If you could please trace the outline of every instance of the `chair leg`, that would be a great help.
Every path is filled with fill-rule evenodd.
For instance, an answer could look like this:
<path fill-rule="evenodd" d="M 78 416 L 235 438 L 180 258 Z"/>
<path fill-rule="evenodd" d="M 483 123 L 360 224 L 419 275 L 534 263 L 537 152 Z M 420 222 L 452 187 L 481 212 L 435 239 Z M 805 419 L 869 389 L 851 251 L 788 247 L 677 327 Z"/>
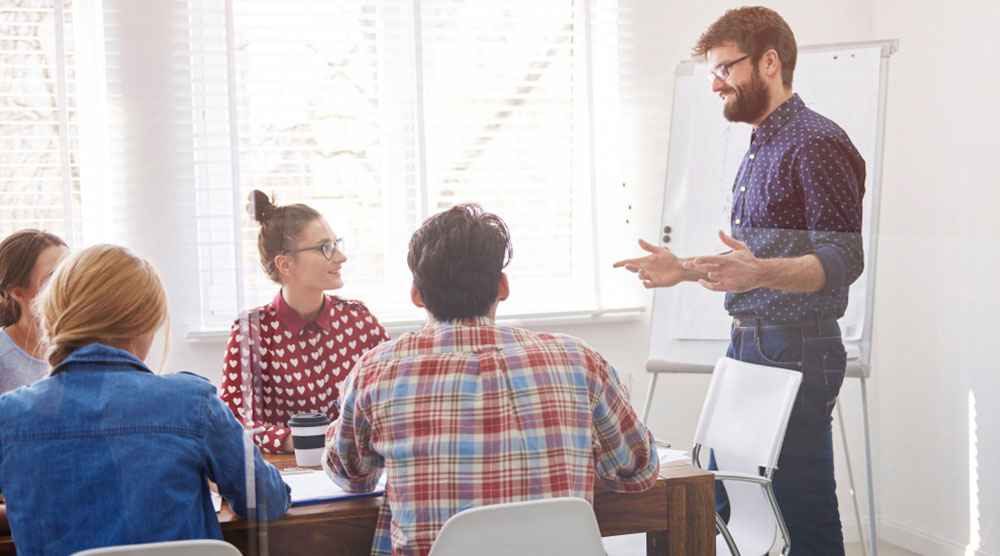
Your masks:
<path fill-rule="evenodd" d="M 780 510 L 770 482 L 761 486 L 771 506 L 777 521 L 783 542 L 783 547 L 780 553 L 784 556 L 789 554 L 791 542 L 790 535 Z"/>
<path fill-rule="evenodd" d="M 716 512 L 716 521 L 717 527 L 722 535 L 728 546 L 731 554 L 734 556 L 740 556 L 740 552 L 733 539 L 725 523 L 719 514 Z"/>
<path fill-rule="evenodd" d="M 657 381 L 658 373 L 653 372 L 651 376 L 642 413 L 642 423 L 648 427 L 648 415 L 650 411 L 653 397 Z"/>

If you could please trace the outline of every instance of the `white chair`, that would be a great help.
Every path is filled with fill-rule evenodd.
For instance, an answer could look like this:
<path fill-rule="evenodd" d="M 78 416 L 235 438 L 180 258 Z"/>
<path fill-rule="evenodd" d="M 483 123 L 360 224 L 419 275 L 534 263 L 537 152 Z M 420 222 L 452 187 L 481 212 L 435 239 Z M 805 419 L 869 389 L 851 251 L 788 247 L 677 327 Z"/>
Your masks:
<path fill-rule="evenodd" d="M 873 477 L 867 390 L 866 382 L 871 373 L 871 366 L 862 361 L 861 350 L 858 344 L 849 343 L 844 345 L 848 355 L 845 377 L 859 379 L 861 402 L 861 415 L 864 446 L 864 456 L 867 484 L 868 524 L 870 551 L 864 553 L 877 556 L 877 529 L 873 485 Z M 713 370 L 713 366 L 694 363 L 679 363 L 663 358 L 667 355 L 661 352 L 661 346 L 651 340 L 649 357 L 645 363 L 645 370 L 651 375 L 642 414 L 642 423 L 648 423 L 648 417 L 651 409 L 659 374 L 710 374 Z M 850 488 L 857 526 L 863 537 L 864 528 L 861 522 L 861 516 L 848 443 L 848 437 L 842 412 L 842 403 L 836 403 L 836 420 L 839 424 Z M 655 331 L 650 337 L 657 337 Z M 724 349 L 724 345 L 718 348 Z"/>
<path fill-rule="evenodd" d="M 114 546 L 96 548 L 77 552 L 72 556 L 242 556 L 235 546 L 223 541 L 210 539 L 199 539 L 197 540 L 185 540 Z"/>
<path fill-rule="evenodd" d="M 802 377 L 800 372 L 742 362 L 722 357 L 716 365 L 695 434 L 692 458 L 694 466 L 701 467 L 699 456 L 702 447 L 713 449 L 717 467 L 716 478 L 724 482 L 730 503 L 730 518 L 727 526 L 717 514 L 716 519 L 723 542 L 717 542 L 717 554 L 754 555 L 766 554 L 774 542 L 776 531 L 781 534 L 784 545 L 781 554 L 789 554 L 790 538 L 771 486 L 771 478 L 776 466 L 789 418 Z"/>
<path fill-rule="evenodd" d="M 430 556 L 465 556 L 471 554 L 479 556 L 531 555 L 548 556 L 605 556 L 599 528 L 591 505 L 583 498 L 552 498 L 530 501 L 509 503 L 470 508 L 452 516 L 440 530 L 430 552 Z"/>

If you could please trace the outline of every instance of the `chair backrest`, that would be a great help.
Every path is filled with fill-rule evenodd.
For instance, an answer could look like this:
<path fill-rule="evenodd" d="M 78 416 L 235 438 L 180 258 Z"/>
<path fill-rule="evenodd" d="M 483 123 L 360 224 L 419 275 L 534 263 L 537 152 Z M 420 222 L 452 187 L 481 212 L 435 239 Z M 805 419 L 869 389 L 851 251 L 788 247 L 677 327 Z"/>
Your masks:
<path fill-rule="evenodd" d="M 223 541 L 211 539 L 198 539 L 114 546 L 90 549 L 75 553 L 72 556 L 242 556 L 235 546 Z"/>
<path fill-rule="evenodd" d="M 717 362 L 695 434 L 695 444 L 713 448 L 721 469 L 756 473 L 756 466 L 764 467 L 770 472 L 777 463 L 788 421 L 802 377 L 801 372 L 743 362 L 728 358 L 722 358 Z"/>
<path fill-rule="evenodd" d="M 539 500 L 491 505 L 468 509 L 452 516 L 440 530 L 430 552 L 430 556 L 452 556 L 474 554 L 478 556 L 525 555 L 557 556 L 562 555 L 603 556 L 604 552 L 597 521 L 590 503 L 581 498 L 552 498 Z"/>

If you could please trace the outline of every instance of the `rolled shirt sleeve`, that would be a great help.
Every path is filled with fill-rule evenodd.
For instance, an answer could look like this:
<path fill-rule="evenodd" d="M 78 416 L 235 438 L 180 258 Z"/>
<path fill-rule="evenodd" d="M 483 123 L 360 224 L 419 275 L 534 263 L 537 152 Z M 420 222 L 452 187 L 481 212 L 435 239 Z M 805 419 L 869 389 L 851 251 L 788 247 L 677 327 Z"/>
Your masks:
<path fill-rule="evenodd" d="M 595 473 L 609 489 L 620 492 L 635 492 L 645 490 L 653 486 L 659 474 L 659 461 L 655 448 L 653 435 L 638 418 L 628 400 L 627 392 L 621 383 L 615 369 L 604 361 L 601 376 L 603 385 L 596 398 L 592 413 L 594 438 L 593 444 Z"/>
<path fill-rule="evenodd" d="M 800 181 L 805 205 L 805 215 L 812 247 L 808 252 L 814 254 L 820 259 L 826 278 L 825 286 L 819 293 L 823 295 L 838 295 L 861 275 L 864 268 L 864 257 L 861 231 L 864 169 L 852 164 L 853 159 L 840 143 L 828 137 L 820 137 L 813 139 L 801 147 L 796 158 L 796 172 Z"/>
<path fill-rule="evenodd" d="M 383 457 L 373 450 L 371 442 L 372 427 L 358 403 L 359 398 L 356 386 L 356 368 L 344 384 L 341 397 L 341 412 L 338 419 L 332 424 L 322 464 L 328 476 L 340 487 L 350 492 L 369 492 L 375 489 L 381 477 L 385 463 Z"/>

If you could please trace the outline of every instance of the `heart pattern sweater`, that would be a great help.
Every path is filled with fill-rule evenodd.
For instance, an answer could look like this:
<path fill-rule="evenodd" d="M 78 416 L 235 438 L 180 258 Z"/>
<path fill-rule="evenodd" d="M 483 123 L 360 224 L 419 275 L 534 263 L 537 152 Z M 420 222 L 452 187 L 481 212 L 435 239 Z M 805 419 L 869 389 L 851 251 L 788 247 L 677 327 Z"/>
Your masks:
<path fill-rule="evenodd" d="M 285 424 L 293 414 L 308 412 L 321 412 L 334 421 L 339 413 L 337 402 L 341 385 L 356 361 L 363 353 L 389 338 L 384 329 L 362 303 L 326 294 L 323 306 L 316 318 L 307 322 L 284 303 L 280 290 L 271 303 L 245 312 L 234 322 L 226 349 L 220 396 L 246 428 L 254 431 L 254 442 L 265 452 L 279 452 L 289 430 Z"/>

